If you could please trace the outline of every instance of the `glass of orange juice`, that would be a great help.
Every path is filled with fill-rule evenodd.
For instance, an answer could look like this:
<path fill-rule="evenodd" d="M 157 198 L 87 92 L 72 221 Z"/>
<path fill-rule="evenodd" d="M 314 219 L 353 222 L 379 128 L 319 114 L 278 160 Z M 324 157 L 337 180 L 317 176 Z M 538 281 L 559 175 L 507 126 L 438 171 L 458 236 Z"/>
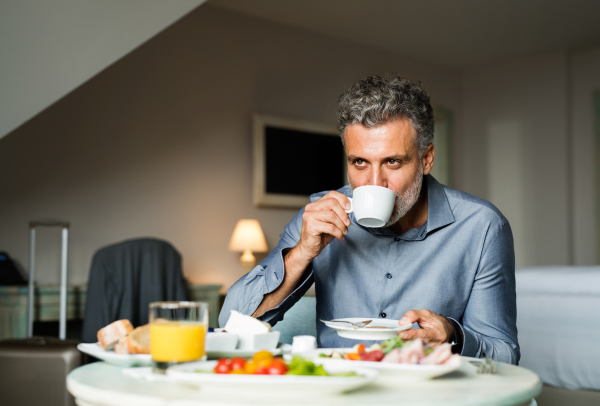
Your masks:
<path fill-rule="evenodd" d="M 150 304 L 150 339 L 153 370 L 163 374 L 168 367 L 190 361 L 206 359 L 205 346 L 205 337 L 208 326 L 208 304 L 203 302 L 192 302 L 183 301 L 179 302 L 154 302 Z"/>

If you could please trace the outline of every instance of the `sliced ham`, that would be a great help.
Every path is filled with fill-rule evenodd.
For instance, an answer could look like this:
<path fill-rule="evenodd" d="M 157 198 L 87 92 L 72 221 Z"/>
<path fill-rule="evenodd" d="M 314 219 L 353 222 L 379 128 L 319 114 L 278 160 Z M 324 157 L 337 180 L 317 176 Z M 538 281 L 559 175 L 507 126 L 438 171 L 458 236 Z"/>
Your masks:
<path fill-rule="evenodd" d="M 420 360 L 421 365 L 422 364 L 439 365 L 444 363 L 452 357 L 451 345 L 447 343 L 443 343 L 434 349 L 431 353 Z"/>
<path fill-rule="evenodd" d="M 421 339 L 416 339 L 401 348 L 392 350 L 383 358 L 382 362 L 406 363 L 407 364 L 418 364 L 423 357 L 424 359 L 424 349 L 423 344 Z"/>

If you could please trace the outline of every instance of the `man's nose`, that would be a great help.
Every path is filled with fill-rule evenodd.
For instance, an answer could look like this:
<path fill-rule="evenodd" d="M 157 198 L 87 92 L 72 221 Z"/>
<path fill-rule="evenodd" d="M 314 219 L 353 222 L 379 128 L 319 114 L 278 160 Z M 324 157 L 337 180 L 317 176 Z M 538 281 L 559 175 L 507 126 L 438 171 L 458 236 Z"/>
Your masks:
<path fill-rule="evenodd" d="M 382 187 L 387 187 L 387 180 L 381 170 L 373 170 L 372 175 L 371 173 L 371 178 L 369 181 L 369 185 L 381 186 Z"/>

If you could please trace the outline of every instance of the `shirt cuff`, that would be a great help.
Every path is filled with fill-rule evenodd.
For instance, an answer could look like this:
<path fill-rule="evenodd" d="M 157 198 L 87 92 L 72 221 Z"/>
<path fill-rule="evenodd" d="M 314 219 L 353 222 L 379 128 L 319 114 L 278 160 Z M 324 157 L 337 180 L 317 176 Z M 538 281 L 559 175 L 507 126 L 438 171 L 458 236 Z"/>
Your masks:
<path fill-rule="evenodd" d="M 464 334 L 462 327 L 457 321 L 449 317 L 445 317 L 452 325 L 454 333 L 453 341 L 454 345 L 452 347 L 452 353 L 458 354 L 462 354 L 464 346 L 464 342 L 463 338 Z"/>
<path fill-rule="evenodd" d="M 292 307 L 306 292 L 310 287 L 314 281 L 312 263 L 310 263 L 305 270 L 297 286 L 281 303 L 259 315 L 257 319 L 269 323 L 273 326 L 279 321 L 283 319 L 284 313 Z M 265 283 L 266 290 L 264 295 L 272 292 L 282 283 L 285 273 L 284 256 L 288 253 L 291 248 L 287 248 L 282 250 L 278 258 L 279 262 L 276 271 L 266 274 Z M 263 298 L 262 296 L 257 303 L 255 309 L 259 306 Z"/>

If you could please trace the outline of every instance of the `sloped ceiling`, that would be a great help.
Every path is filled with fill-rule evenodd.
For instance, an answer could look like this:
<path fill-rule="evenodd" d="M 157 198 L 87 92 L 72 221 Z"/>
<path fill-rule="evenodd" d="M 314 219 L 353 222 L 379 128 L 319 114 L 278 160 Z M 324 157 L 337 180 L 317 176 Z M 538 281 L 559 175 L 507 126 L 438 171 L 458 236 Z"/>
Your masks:
<path fill-rule="evenodd" d="M 458 69 L 476 64 L 557 51 L 566 51 L 600 44 L 600 1 L 596 0 L 404 0 L 296 0 L 292 1 L 270 0 L 210 0 L 209 4 L 234 11 L 364 45 L 398 53 L 414 59 Z"/>
<path fill-rule="evenodd" d="M 207 0 L 179 0 L 175 1 L 157 0 L 1 0 L 0 5 L 0 139 L 26 121 L 200 5 Z"/>

